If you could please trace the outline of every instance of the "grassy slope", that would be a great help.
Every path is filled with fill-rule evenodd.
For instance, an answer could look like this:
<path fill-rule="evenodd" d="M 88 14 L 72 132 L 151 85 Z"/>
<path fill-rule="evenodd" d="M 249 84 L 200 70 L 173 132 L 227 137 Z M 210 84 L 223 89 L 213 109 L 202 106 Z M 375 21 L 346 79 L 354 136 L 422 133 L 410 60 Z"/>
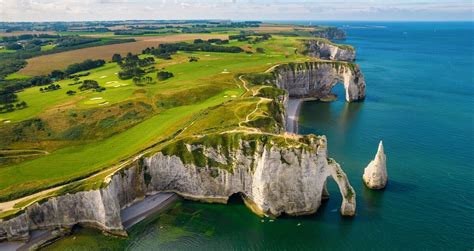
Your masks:
<path fill-rule="evenodd" d="M 6 194 L 19 193 L 35 188 L 44 188 L 52 186 L 63 181 L 80 177 L 106 167 L 140 151 L 153 143 L 158 141 L 178 130 L 185 125 L 192 115 L 207 107 L 216 105 L 224 102 L 224 92 L 201 103 L 193 105 L 174 108 L 167 110 L 152 118 L 143 122 L 136 126 L 120 134 L 113 136 L 106 140 L 78 146 L 67 147 L 37 159 L 1 169 L 0 182 L 0 194 Z M 233 93 L 239 93 L 240 89 L 229 90 Z"/>
<path fill-rule="evenodd" d="M 118 67 L 114 64 L 108 64 L 94 71 L 88 76 L 82 79 L 95 79 L 102 85 L 109 81 L 118 81 L 130 84 L 122 87 L 108 87 L 106 91 L 101 93 L 85 92 L 72 97 L 65 95 L 68 89 L 77 90 L 77 86 L 69 86 L 70 80 L 60 82 L 61 90 L 41 94 L 38 87 L 30 88 L 19 94 L 21 100 L 25 100 L 31 107 L 2 115 L 2 119 L 10 119 L 13 123 L 40 115 L 48 111 L 58 111 L 63 109 L 60 105 L 67 103 L 66 108 L 85 109 L 98 106 L 97 101 L 89 105 L 85 103 L 95 97 L 101 97 L 111 104 L 133 99 L 144 99 L 153 103 L 168 98 L 179 100 L 191 100 L 190 105 L 182 106 L 162 111 L 156 115 L 126 131 L 102 141 L 66 147 L 39 158 L 25 162 L 0 168 L 0 197 L 5 198 L 11 196 L 17 197 L 91 174 L 129 157 L 158 141 L 171 135 L 187 124 L 193 117 L 206 108 L 220 104 L 231 99 L 234 94 L 237 98 L 243 91 L 237 84 L 234 75 L 239 72 L 262 71 L 277 63 L 292 61 L 303 61 L 308 59 L 294 53 L 296 39 L 279 37 L 266 42 L 254 45 L 249 50 L 261 47 L 265 49 L 266 54 L 255 54 L 193 53 L 182 53 L 175 55 L 172 61 L 159 61 L 157 67 L 173 72 L 175 77 L 165 81 L 139 88 L 128 81 L 119 80 L 114 73 L 118 71 Z M 204 101 L 195 103 L 194 98 L 199 90 L 218 90 L 219 94 L 210 92 L 212 96 Z M 200 58 L 199 62 L 190 64 L 187 60 L 188 56 L 196 56 Z M 145 94 L 135 95 L 134 91 L 145 89 Z M 242 45 L 245 43 L 233 42 L 232 44 Z M 229 73 L 222 73 L 226 69 Z M 238 115 L 239 119 L 244 116 Z"/>

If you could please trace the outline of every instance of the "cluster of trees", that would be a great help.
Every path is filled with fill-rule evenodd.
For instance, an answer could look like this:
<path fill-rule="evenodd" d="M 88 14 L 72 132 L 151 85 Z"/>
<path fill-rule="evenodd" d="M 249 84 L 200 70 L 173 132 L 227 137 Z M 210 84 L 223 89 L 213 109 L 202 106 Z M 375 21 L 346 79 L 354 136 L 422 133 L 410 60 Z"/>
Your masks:
<path fill-rule="evenodd" d="M 166 50 L 175 52 L 180 51 L 197 51 L 214 52 L 235 53 L 239 53 L 244 51 L 240 47 L 234 46 L 228 46 L 214 45 L 206 42 L 204 43 L 199 43 L 193 44 L 182 42 L 178 43 L 170 44 L 162 44 L 158 47 L 163 48 L 167 49 Z"/>
<path fill-rule="evenodd" d="M 211 44 L 219 44 L 217 45 L 224 44 L 228 44 L 229 42 L 229 40 L 215 39 L 210 39 L 206 41 L 207 40 L 200 39 L 196 39 L 192 42 L 195 44 L 200 44 L 204 43 Z"/>
<path fill-rule="evenodd" d="M 138 35 L 153 34 L 157 34 L 174 33 L 178 33 L 178 31 L 174 30 L 162 31 L 158 31 L 140 30 L 119 30 L 114 32 L 114 35 Z"/>
<path fill-rule="evenodd" d="M 197 39 L 199 40 L 195 40 L 193 44 L 183 42 L 166 44 L 160 44 L 158 48 L 151 47 L 146 49 L 141 52 L 144 54 L 151 54 L 159 58 L 166 59 L 171 59 L 171 55 L 176 53 L 178 51 L 195 51 L 214 52 L 235 53 L 239 53 L 244 51 L 239 47 L 235 46 L 229 46 L 215 45 L 208 41 Z M 224 40 L 220 40 L 220 43 L 225 43 Z M 217 40 L 212 40 L 215 44 Z"/>
<path fill-rule="evenodd" d="M 49 85 L 47 88 L 41 88 L 45 91 L 50 91 L 55 90 L 60 88 L 60 86 L 52 84 L 54 80 L 59 80 L 67 78 L 74 78 L 78 80 L 78 75 L 71 75 L 71 74 L 86 70 L 92 69 L 101 66 L 105 64 L 105 60 L 85 60 L 84 62 L 75 64 L 68 66 L 64 72 L 59 70 L 53 70 L 49 75 L 37 76 L 27 79 L 4 80 L 0 80 L 0 104 L 10 104 L 14 103 L 18 101 L 18 97 L 16 93 L 17 92 L 26 88 L 34 86 L 42 86 Z M 4 111 L 12 111 L 7 109 Z M 82 75 L 89 75 L 87 74 L 79 74 Z M 2 65 L 0 61 L 0 66 Z"/>
<path fill-rule="evenodd" d="M 12 112 L 13 111 L 16 109 L 18 110 L 26 108 L 28 106 L 26 102 L 24 101 L 14 104 L 10 103 L 4 105 L 0 105 L 0 113 Z"/>
<path fill-rule="evenodd" d="M 41 55 L 51 54 L 71 50 L 84 48 L 93 46 L 132 42 L 136 40 L 132 39 L 108 39 L 104 40 L 95 38 L 85 38 L 77 36 L 70 36 L 54 38 L 43 38 L 39 35 L 31 40 L 24 42 L 20 45 L 14 41 L 7 41 L 7 47 L 13 49 L 19 49 L 12 53 L 0 53 L 0 80 L 4 80 L 4 77 L 19 70 L 26 65 L 25 59 Z M 41 51 L 41 46 L 50 43 L 56 43 L 55 47 L 46 51 Z M 16 48 L 8 47 L 10 46 L 14 46 Z M 50 36 L 49 34 L 44 36 Z"/>
<path fill-rule="evenodd" d="M 80 63 L 72 64 L 68 66 L 64 72 L 65 75 L 67 76 L 75 73 L 92 69 L 100 67 L 104 65 L 105 63 L 105 61 L 100 59 L 96 60 L 92 60 L 88 59 Z"/>
<path fill-rule="evenodd" d="M 7 44 L 3 47 L 7 50 L 19 50 L 23 48 L 24 47 L 20 44 L 16 43 L 10 43 L 8 44 Z"/>
<path fill-rule="evenodd" d="M 261 23 L 260 21 L 246 21 L 242 22 L 235 22 L 223 24 L 217 24 L 216 27 L 223 28 L 244 28 L 259 27 Z"/>
<path fill-rule="evenodd" d="M 268 40 L 272 37 L 270 34 L 265 33 L 263 34 L 247 34 L 231 35 L 229 36 L 229 40 L 247 41 L 250 43 L 257 43 L 262 42 Z"/>
<path fill-rule="evenodd" d="M 208 33 L 212 32 L 206 29 L 206 28 L 194 26 L 195 27 L 185 27 L 181 28 L 181 32 L 184 33 Z"/>
<path fill-rule="evenodd" d="M 100 92 L 105 90 L 105 88 L 99 85 L 97 81 L 93 80 L 84 80 L 79 88 L 79 90 L 83 91 L 91 89 L 97 92 Z M 66 93 L 69 95 L 72 95 L 68 93 Z"/>
<path fill-rule="evenodd" d="M 53 91 L 61 89 L 61 86 L 58 84 L 52 84 L 48 85 L 48 86 L 44 88 L 40 88 L 40 91 L 43 92 Z"/>
<path fill-rule="evenodd" d="M 56 40 L 56 46 L 59 47 L 69 47 L 84 44 L 101 41 L 100 40 L 102 39 L 96 38 L 85 37 L 75 36 L 64 36 L 66 37 L 61 37 Z"/>
<path fill-rule="evenodd" d="M 53 38 L 57 38 L 61 37 L 59 35 L 43 34 L 24 34 L 17 36 L 13 36 L 3 37 L 0 39 L 4 42 L 14 42 L 22 40 L 40 39 L 44 39 L 49 38 L 49 39 Z"/>
<path fill-rule="evenodd" d="M 142 86 L 146 84 L 151 84 L 155 83 L 152 78 L 152 77 L 147 76 L 141 77 L 143 76 L 137 76 L 133 78 L 133 80 L 134 84 L 138 86 Z"/>
<path fill-rule="evenodd" d="M 139 58 L 138 56 L 131 53 L 128 53 L 125 58 L 122 58 L 120 54 L 113 54 L 112 61 L 118 63 L 122 70 L 118 74 L 119 78 L 123 80 L 128 79 L 135 77 L 140 77 L 146 73 L 143 69 L 139 67 L 144 67 L 152 65 L 155 63 L 155 59 L 153 57 Z"/>

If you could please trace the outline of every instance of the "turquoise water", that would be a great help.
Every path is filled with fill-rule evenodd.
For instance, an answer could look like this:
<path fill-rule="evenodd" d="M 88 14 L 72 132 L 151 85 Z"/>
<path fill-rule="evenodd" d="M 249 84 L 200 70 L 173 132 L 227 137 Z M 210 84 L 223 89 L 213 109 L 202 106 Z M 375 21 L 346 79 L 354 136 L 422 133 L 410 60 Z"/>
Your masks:
<path fill-rule="evenodd" d="M 304 104 L 301 111 L 300 133 L 327 134 L 330 154 L 342 165 L 357 193 L 357 216 L 351 219 L 341 218 L 338 211 L 341 199 L 334 182 L 329 183 L 331 198 L 315 215 L 292 218 L 279 218 L 273 221 L 256 217 L 238 201 L 225 205 L 214 205 L 189 202 L 180 202 L 171 210 L 135 227 L 127 240 L 104 237 L 88 230 L 81 230 L 74 241 L 70 237 L 50 247 L 63 250 L 68 248 L 89 249 L 173 250 L 178 249 L 207 250 L 307 250 L 311 249 L 330 250 L 398 250 L 405 249 L 454 250 L 472 250 L 474 246 L 474 134 L 473 114 L 474 110 L 473 42 L 474 28 L 472 23 L 336 23 L 336 25 L 350 25 L 359 27 L 347 29 L 348 38 L 345 42 L 356 47 L 358 60 L 367 81 L 367 97 L 364 102 L 347 104 L 341 99 L 332 103 L 309 102 Z M 383 139 L 387 158 L 389 183 L 385 191 L 372 191 L 365 188 L 361 179 L 363 169 L 374 156 L 379 139 Z M 339 85 L 334 91 L 339 94 L 343 93 Z"/>

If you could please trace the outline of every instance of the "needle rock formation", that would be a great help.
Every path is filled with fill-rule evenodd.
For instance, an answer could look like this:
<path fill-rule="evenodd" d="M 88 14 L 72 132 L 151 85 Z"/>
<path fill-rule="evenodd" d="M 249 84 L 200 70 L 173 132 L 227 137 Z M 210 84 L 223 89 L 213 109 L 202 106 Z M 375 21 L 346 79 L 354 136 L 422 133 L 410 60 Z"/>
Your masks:
<path fill-rule="evenodd" d="M 381 189 L 385 187 L 388 179 L 386 167 L 386 156 L 384 152 L 382 141 L 380 141 L 377 153 L 374 160 L 372 160 L 369 164 L 364 170 L 363 179 L 366 186 L 371 189 Z"/>

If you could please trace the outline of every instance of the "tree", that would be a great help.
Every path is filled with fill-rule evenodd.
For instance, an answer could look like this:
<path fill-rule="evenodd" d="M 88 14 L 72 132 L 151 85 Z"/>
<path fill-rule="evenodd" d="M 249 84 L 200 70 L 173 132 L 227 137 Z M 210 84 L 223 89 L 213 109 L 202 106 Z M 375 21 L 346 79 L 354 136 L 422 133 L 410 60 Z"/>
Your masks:
<path fill-rule="evenodd" d="M 10 50 L 19 50 L 23 48 L 22 45 L 21 45 L 17 43 L 10 43 L 6 45 L 5 48 L 5 49 Z"/>
<path fill-rule="evenodd" d="M 121 55 L 116 53 L 117 54 L 113 54 L 112 58 L 112 62 L 120 63 L 122 62 L 122 58 Z"/>
<path fill-rule="evenodd" d="M 64 78 L 65 77 L 65 73 L 63 71 L 59 70 L 54 70 L 50 73 L 50 77 L 56 79 L 58 79 L 59 80 Z"/>
<path fill-rule="evenodd" d="M 194 42 L 194 44 L 203 43 L 204 43 L 204 40 L 200 39 L 195 39 Z"/>
<path fill-rule="evenodd" d="M 70 96 L 71 96 L 77 93 L 75 92 L 77 91 L 69 90 L 65 93 Z"/>
<path fill-rule="evenodd" d="M 157 76 L 158 80 L 163 81 L 172 77 L 174 77 L 173 73 L 164 71 L 161 71 L 157 73 Z"/>

